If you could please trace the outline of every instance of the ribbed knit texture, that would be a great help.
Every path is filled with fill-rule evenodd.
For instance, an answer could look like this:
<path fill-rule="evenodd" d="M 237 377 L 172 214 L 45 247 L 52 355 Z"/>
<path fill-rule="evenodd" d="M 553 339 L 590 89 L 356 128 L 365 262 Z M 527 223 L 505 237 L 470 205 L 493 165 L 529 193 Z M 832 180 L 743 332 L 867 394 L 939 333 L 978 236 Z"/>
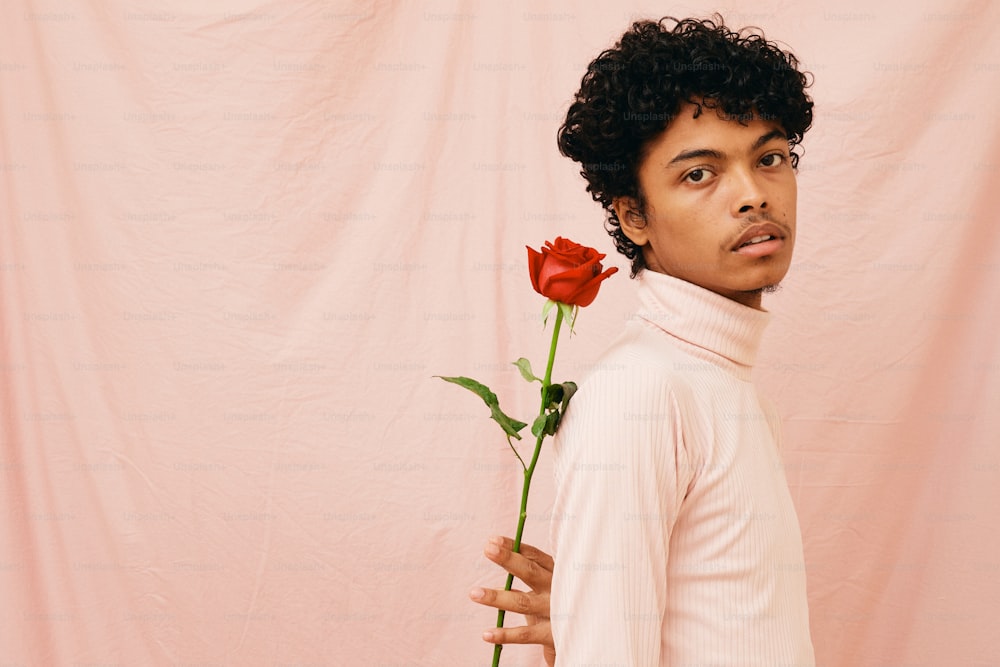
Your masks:
<path fill-rule="evenodd" d="M 707 667 L 712 666 L 811 667 L 815 664 L 809 631 L 804 562 L 800 531 L 779 455 L 777 415 L 762 402 L 750 380 L 751 367 L 770 314 L 742 305 L 690 283 L 646 270 L 637 281 L 643 307 L 595 366 L 572 401 L 554 443 L 557 493 L 552 525 L 555 556 L 551 615 L 559 666 Z"/>

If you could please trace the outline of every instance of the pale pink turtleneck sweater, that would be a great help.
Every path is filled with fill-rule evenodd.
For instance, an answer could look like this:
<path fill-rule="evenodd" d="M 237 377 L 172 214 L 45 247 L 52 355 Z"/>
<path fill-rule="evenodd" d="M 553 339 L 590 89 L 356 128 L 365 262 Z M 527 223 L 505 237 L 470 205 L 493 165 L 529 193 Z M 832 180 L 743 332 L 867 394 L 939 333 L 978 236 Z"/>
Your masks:
<path fill-rule="evenodd" d="M 555 560 L 550 611 L 558 666 L 701 667 L 715 666 L 808 667 L 815 665 L 809 630 L 805 572 L 800 531 L 779 455 L 777 415 L 762 402 L 749 376 L 769 313 L 744 306 L 691 283 L 647 270 L 637 279 L 642 308 L 581 384 L 554 442 L 556 495 L 552 527 Z"/>

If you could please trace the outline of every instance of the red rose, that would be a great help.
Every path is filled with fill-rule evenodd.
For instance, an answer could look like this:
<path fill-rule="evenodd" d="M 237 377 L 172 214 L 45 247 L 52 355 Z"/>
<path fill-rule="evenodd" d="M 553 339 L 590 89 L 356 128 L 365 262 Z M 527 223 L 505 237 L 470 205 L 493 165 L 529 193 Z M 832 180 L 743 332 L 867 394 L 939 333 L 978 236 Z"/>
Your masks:
<path fill-rule="evenodd" d="M 554 301 L 582 307 L 590 305 L 597 296 L 601 282 L 619 270 L 613 266 L 602 273 L 603 268 L 600 261 L 607 256 L 592 248 L 577 244 L 558 236 L 553 243 L 546 241 L 540 253 L 528 246 L 529 272 L 532 284 L 536 292 Z"/>

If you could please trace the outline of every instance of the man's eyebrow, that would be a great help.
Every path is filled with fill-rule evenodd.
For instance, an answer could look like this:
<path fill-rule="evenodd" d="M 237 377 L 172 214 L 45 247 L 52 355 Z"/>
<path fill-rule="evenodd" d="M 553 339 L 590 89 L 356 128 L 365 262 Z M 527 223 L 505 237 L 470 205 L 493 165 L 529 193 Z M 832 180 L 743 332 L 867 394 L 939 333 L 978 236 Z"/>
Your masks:
<path fill-rule="evenodd" d="M 762 147 L 769 142 L 776 139 L 781 139 L 787 142 L 787 137 L 785 133 L 778 129 L 774 129 L 758 138 L 753 145 L 751 149 L 751 152 L 756 150 Z"/>
<path fill-rule="evenodd" d="M 693 159 L 702 158 L 723 159 L 725 155 L 721 152 L 713 149 L 695 149 L 691 150 L 683 151 L 675 156 L 666 166 L 672 166 L 678 163 Z"/>
<path fill-rule="evenodd" d="M 667 166 L 672 166 L 678 163 L 693 159 L 703 158 L 722 159 L 726 156 L 719 150 L 707 149 L 695 149 L 683 151 L 670 160 Z M 787 140 L 785 133 L 777 128 L 757 138 L 751 148 L 751 152 L 758 150 L 769 142 L 778 139 Z"/>

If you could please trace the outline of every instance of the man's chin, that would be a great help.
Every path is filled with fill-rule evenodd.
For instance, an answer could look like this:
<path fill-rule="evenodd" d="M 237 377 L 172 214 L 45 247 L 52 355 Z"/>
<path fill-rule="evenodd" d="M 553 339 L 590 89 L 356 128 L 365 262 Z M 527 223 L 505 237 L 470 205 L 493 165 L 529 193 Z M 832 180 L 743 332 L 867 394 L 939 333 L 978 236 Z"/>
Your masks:
<path fill-rule="evenodd" d="M 743 291 L 744 294 L 772 294 L 780 290 L 782 287 L 781 283 L 776 283 L 763 286 L 755 289 L 747 290 Z"/>

